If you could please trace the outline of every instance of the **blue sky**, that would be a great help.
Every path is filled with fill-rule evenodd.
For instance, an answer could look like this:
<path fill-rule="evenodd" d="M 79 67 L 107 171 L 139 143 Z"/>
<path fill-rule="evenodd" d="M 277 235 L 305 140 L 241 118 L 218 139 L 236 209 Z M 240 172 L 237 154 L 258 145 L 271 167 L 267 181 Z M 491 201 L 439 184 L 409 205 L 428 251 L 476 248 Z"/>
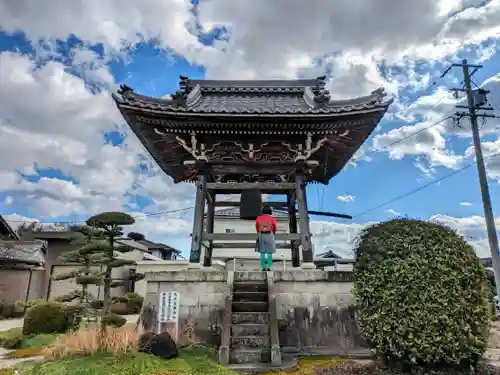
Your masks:
<path fill-rule="evenodd" d="M 485 66 L 473 78 L 478 85 L 499 74 L 498 31 L 494 19 L 500 12 L 497 0 L 485 3 L 471 1 L 468 8 L 452 3 L 423 1 L 421 11 L 429 12 L 428 18 L 417 22 L 408 13 L 401 13 L 401 19 L 409 18 L 401 34 L 411 35 L 407 40 L 391 31 L 393 21 L 386 21 L 387 31 L 379 24 L 375 33 L 361 35 L 360 24 L 344 30 L 349 35 L 339 34 L 336 22 L 326 23 L 323 17 L 361 20 L 364 16 L 355 5 L 342 9 L 306 9 L 303 2 L 294 2 L 284 20 L 277 8 L 265 13 L 255 5 L 235 10 L 219 1 L 195 3 L 177 2 L 173 10 L 156 0 L 141 3 L 130 0 L 136 19 L 117 5 L 101 10 L 85 4 L 78 12 L 69 5 L 42 21 L 30 7 L 20 16 L 7 7 L 0 18 L 0 61 L 3 76 L 0 91 L 0 138 L 6 142 L 0 157 L 7 162 L 0 170 L 0 213 L 14 225 L 27 220 L 39 220 L 47 223 L 80 221 L 99 211 L 122 209 L 137 216 L 181 209 L 192 205 L 192 186 L 174 185 L 152 161 L 121 118 L 109 96 L 122 83 L 143 94 L 160 98 L 177 90 L 179 77 L 237 79 L 315 77 L 327 73 L 331 92 L 337 98 L 364 95 L 381 86 L 396 99 L 389 113 L 363 147 L 364 152 L 353 166 L 348 166 L 326 186 L 312 185 L 308 187 L 309 209 L 353 214 L 353 221 L 313 217 L 313 232 L 318 231 L 319 246 L 348 248 L 349 237 L 337 237 L 339 231 L 359 230 L 364 224 L 388 219 L 397 215 L 428 219 L 437 217 L 466 236 L 481 237 L 474 244 L 481 254 L 486 254 L 483 215 L 476 169 L 472 167 L 414 194 L 384 205 L 393 199 L 454 171 L 473 161 L 470 156 L 471 141 L 466 128 L 453 128 L 449 122 L 434 127 L 429 126 L 452 113 L 454 103 L 446 89 L 460 85 L 462 71 L 454 68 L 443 80 L 438 77 L 450 63 L 466 58 L 472 63 L 479 61 Z M 143 217 L 133 229 L 145 232 L 149 238 L 188 250 L 192 210 Z M 497 129 L 499 120 L 491 120 L 482 128 L 486 156 L 500 151 Z M 500 164 L 490 163 L 488 170 L 494 213 L 500 209 Z M 475 11 L 485 20 L 476 31 L 482 38 L 474 38 L 459 25 L 474 18 Z M 488 83 L 492 104 L 500 109 L 500 78 Z M 311 11 L 318 23 L 318 30 L 291 19 Z M 424 127 L 430 127 L 418 136 L 402 138 Z M 444 6 L 449 7 L 447 16 L 441 13 Z"/>

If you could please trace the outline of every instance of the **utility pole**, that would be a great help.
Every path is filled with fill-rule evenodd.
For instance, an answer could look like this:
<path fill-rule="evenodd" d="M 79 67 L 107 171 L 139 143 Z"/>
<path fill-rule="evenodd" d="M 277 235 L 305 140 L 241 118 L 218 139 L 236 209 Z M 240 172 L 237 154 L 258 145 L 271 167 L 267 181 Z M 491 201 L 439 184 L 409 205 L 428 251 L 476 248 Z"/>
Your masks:
<path fill-rule="evenodd" d="M 452 89 L 457 97 L 459 92 L 465 92 L 467 99 L 467 106 L 458 105 L 457 108 L 464 109 L 468 111 L 456 112 L 455 119 L 459 120 L 464 117 L 469 117 L 471 126 L 477 166 L 487 231 L 490 250 L 492 259 L 497 295 L 500 297 L 500 257 L 498 239 L 488 186 L 488 182 L 485 168 L 477 120 L 479 117 L 484 118 L 495 118 L 496 116 L 481 111 L 494 111 L 492 107 L 486 107 L 487 103 L 487 95 L 489 91 L 479 88 L 473 90 L 471 76 L 483 66 L 481 65 L 470 65 L 465 58 L 461 64 L 453 64 L 440 76 L 443 77 L 454 67 L 462 67 L 464 87 Z"/>

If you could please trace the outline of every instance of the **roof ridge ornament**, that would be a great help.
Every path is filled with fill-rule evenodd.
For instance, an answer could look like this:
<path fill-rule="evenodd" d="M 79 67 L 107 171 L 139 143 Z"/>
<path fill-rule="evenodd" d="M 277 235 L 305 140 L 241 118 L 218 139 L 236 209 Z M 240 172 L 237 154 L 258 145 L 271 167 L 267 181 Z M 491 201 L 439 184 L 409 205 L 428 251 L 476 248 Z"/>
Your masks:
<path fill-rule="evenodd" d="M 189 85 L 189 78 L 186 76 L 180 75 L 179 78 L 179 90 L 178 90 L 171 95 L 172 101 L 172 105 L 177 107 L 184 106 L 185 106 L 188 98 L 188 95 L 191 90 L 190 86 Z"/>
<path fill-rule="evenodd" d="M 121 84 L 116 92 L 120 95 L 125 99 L 128 100 L 133 100 L 137 97 L 137 93 L 131 88 L 128 86 L 124 84 Z"/>
<path fill-rule="evenodd" d="M 371 92 L 371 94 L 374 98 L 374 102 L 382 102 L 387 95 L 387 94 L 384 87 L 379 87 Z"/>
<path fill-rule="evenodd" d="M 315 95 L 314 101 L 320 104 L 329 102 L 330 98 L 330 94 L 329 90 L 325 89 L 326 85 L 326 76 L 325 75 L 318 77 L 316 80 L 316 86 L 313 91 Z"/>

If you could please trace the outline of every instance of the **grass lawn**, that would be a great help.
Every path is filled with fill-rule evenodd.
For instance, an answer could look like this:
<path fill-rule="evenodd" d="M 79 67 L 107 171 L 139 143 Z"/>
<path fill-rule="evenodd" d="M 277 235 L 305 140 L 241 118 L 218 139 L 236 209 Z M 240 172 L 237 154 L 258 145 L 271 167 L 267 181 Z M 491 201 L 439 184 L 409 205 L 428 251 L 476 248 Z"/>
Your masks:
<path fill-rule="evenodd" d="M 135 355 L 121 358 L 106 356 L 86 358 L 79 358 L 22 365 L 20 369 L 20 375 L 88 375 L 92 374 L 107 375 L 192 375 L 206 375 L 233 375 L 237 373 L 216 363 L 211 354 L 204 348 L 197 348 L 194 350 L 181 352 L 181 357 L 171 360 L 163 360 L 156 357 L 139 353 Z M 346 361 L 328 357 L 322 358 L 307 358 L 299 360 L 299 366 L 296 371 L 286 372 L 286 375 L 313 375 L 315 369 L 335 365 Z M 285 375 L 285 373 L 270 373 L 262 375 Z"/>
<path fill-rule="evenodd" d="M 220 365 L 216 361 L 216 350 L 203 346 L 197 345 L 181 349 L 179 358 L 168 360 L 161 359 L 157 357 L 140 353 L 127 355 L 119 357 L 103 354 L 90 357 L 76 357 L 57 360 L 48 360 L 41 362 L 26 362 L 18 365 L 19 375 L 126 375 L 202 375 L 207 374 L 233 375 L 238 374 L 230 369 Z M 58 335 L 38 335 L 30 338 L 24 338 L 18 348 L 10 354 L 14 358 L 22 358 L 39 355 L 42 350 L 50 345 L 57 339 Z M 271 373 L 262 375 L 313 375 L 315 369 L 327 367 L 341 363 L 346 361 L 336 358 L 328 357 L 302 358 L 296 371 L 289 371 L 285 373 Z M 19 335 L 19 329 L 0 332 L 0 338 Z M 0 370 L 0 375 L 14 375 L 14 368 Z"/>
<path fill-rule="evenodd" d="M 13 343 L 12 339 L 21 338 L 18 343 L 15 347 L 16 349 L 37 348 L 47 347 L 48 346 L 55 342 L 55 341 L 59 335 L 55 334 L 40 334 L 35 336 L 29 337 L 22 337 L 22 328 L 12 328 L 12 329 L 5 331 L 0 332 L 0 344 L 11 344 Z M 3 345 L 9 348 L 13 348 L 8 345 Z"/>
<path fill-rule="evenodd" d="M 88 375 L 92 374 L 107 375 L 142 375 L 209 374 L 234 375 L 233 371 L 216 363 L 210 350 L 205 348 L 194 348 L 189 350 L 181 350 L 181 357 L 170 360 L 164 360 L 157 357 L 140 353 L 119 358 L 110 356 L 99 356 L 69 359 L 64 360 L 22 364 L 19 368 L 20 375 Z"/>

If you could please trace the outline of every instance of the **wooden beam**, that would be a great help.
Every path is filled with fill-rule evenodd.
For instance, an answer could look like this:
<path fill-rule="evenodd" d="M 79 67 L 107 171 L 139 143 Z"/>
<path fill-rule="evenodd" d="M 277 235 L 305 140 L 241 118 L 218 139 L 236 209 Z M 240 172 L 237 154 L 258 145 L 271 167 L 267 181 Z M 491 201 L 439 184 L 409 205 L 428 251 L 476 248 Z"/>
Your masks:
<path fill-rule="evenodd" d="M 290 233 L 298 233 L 297 219 L 296 200 L 296 193 L 292 192 L 287 195 L 287 208 L 289 220 L 289 228 Z M 299 248 L 300 242 L 295 240 L 291 248 L 291 253 L 292 263 L 293 267 L 300 267 L 300 257 Z"/>
<path fill-rule="evenodd" d="M 222 201 L 220 202 L 216 202 L 215 206 L 218 207 L 239 207 L 241 202 L 237 201 Z M 263 202 L 263 206 L 269 206 L 273 208 L 283 208 L 287 206 L 287 202 Z"/>
<path fill-rule="evenodd" d="M 352 216 L 344 214 L 327 212 L 319 211 L 310 211 L 310 209 L 308 212 L 310 215 L 314 215 L 332 217 L 348 219 L 352 219 Z"/>
<path fill-rule="evenodd" d="M 216 198 L 214 192 L 207 192 L 207 198 L 208 204 L 207 202 L 206 228 L 207 233 L 213 233 L 214 229 L 215 207 Z M 209 241 L 209 246 L 205 250 L 204 259 L 203 263 L 205 267 L 211 267 L 212 263 L 212 255 L 213 245 L 212 241 Z"/>
<path fill-rule="evenodd" d="M 285 194 L 291 190 L 295 189 L 295 183 L 207 183 L 207 190 L 215 190 L 219 194 L 238 194 L 245 190 L 250 190 L 255 189 L 259 190 L 263 193 Z"/>
<path fill-rule="evenodd" d="M 304 263 L 312 263 L 313 259 L 313 254 L 310 230 L 310 226 L 308 213 L 307 200 L 305 186 L 305 178 L 303 173 L 297 172 L 295 178 L 296 194 L 298 206 L 299 222 L 299 229 L 301 242 L 302 252 L 302 259 Z"/>
<path fill-rule="evenodd" d="M 217 241 L 254 241 L 258 235 L 255 233 L 203 233 L 203 241 L 210 241 L 208 240 Z M 275 234 L 275 241 L 282 241 L 287 240 L 291 241 L 300 239 L 300 234 L 294 233 L 279 233 Z"/>
<path fill-rule="evenodd" d="M 206 188 L 206 175 L 200 174 L 197 178 L 197 186 L 195 202 L 195 210 L 194 214 L 193 227 L 192 238 L 189 262 L 192 263 L 200 263 L 201 254 L 202 238 L 203 231 L 204 225 L 204 216 Z"/>
<path fill-rule="evenodd" d="M 234 242 L 230 243 L 215 243 L 212 245 L 214 249 L 246 249 L 250 248 L 251 249 L 255 248 L 255 242 L 248 242 L 244 243 L 244 242 L 239 243 L 237 242 Z M 290 243 L 277 243 L 276 245 L 276 249 L 290 249 L 291 245 Z"/>

